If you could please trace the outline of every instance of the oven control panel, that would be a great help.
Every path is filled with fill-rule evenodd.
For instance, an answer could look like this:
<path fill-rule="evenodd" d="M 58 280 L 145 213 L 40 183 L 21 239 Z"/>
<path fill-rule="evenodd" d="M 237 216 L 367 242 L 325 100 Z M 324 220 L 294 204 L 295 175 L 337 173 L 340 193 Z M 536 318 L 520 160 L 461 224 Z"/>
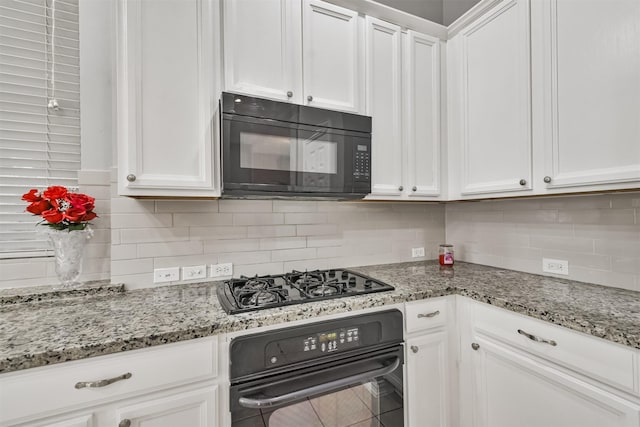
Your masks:
<path fill-rule="evenodd" d="M 360 339 L 359 334 L 359 328 L 353 327 L 329 332 L 321 333 L 317 335 L 307 337 L 301 340 L 302 348 L 302 352 L 308 352 L 319 351 L 323 353 L 327 353 L 348 348 L 357 347 Z"/>
<path fill-rule="evenodd" d="M 355 148 L 354 152 L 354 156 L 353 175 L 356 179 L 369 179 L 370 175 L 370 162 L 371 164 L 370 156 L 367 145 L 362 145 L 358 144 Z"/>

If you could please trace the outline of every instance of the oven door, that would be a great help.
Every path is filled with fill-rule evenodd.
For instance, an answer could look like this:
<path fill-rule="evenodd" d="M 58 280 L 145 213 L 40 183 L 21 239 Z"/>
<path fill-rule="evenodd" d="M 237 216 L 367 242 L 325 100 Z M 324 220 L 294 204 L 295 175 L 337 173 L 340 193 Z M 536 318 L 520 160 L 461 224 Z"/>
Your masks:
<path fill-rule="evenodd" d="M 316 427 L 330 426 L 337 427 L 356 426 L 403 427 L 403 358 L 402 344 L 393 348 L 365 353 L 346 360 L 338 360 L 252 380 L 231 386 L 231 405 L 232 427 Z"/>
<path fill-rule="evenodd" d="M 223 118 L 223 195 L 239 196 L 254 195 L 274 196 L 281 195 L 298 195 L 348 197 L 349 193 L 361 192 L 356 197 L 362 197 L 370 191 L 370 183 L 354 182 L 354 147 L 370 147 L 370 140 L 360 133 L 322 127 L 297 124 L 267 119 L 262 119 L 224 113 Z"/>

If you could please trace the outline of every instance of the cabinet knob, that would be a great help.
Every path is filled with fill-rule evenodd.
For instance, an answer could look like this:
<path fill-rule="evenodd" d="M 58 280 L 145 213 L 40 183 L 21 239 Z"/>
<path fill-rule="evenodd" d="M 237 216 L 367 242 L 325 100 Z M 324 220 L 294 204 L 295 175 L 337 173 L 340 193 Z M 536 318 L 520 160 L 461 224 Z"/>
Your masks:
<path fill-rule="evenodd" d="M 543 179 L 544 182 L 546 183 L 550 183 L 552 179 L 551 178 L 550 176 L 545 176 Z"/>
<path fill-rule="evenodd" d="M 313 102 L 313 96 L 309 95 L 308 97 L 307 95 L 307 101 L 311 102 L 312 100 Z"/>
<path fill-rule="evenodd" d="M 122 419 L 118 425 L 118 427 L 130 427 L 131 425 L 131 421 L 128 419 Z"/>
<path fill-rule="evenodd" d="M 524 179 L 521 179 L 519 182 L 519 183 L 521 186 L 525 186 L 527 183 L 528 182 Z"/>
<path fill-rule="evenodd" d="M 413 353 L 417 353 L 419 351 L 419 347 L 415 346 L 411 346 L 410 348 Z"/>
<path fill-rule="evenodd" d="M 286 94 L 288 98 L 291 98 L 293 96 L 293 92 L 292 91 L 288 91 Z"/>
<path fill-rule="evenodd" d="M 472 349 L 477 351 L 480 347 L 480 345 L 476 343 L 472 343 L 471 345 Z"/>
<path fill-rule="evenodd" d="M 412 189 L 413 192 L 416 192 L 417 190 L 417 186 L 413 186 Z"/>
<path fill-rule="evenodd" d="M 404 189 L 404 187 L 403 186 L 399 186 L 398 189 L 399 191 L 403 191 Z"/>
<path fill-rule="evenodd" d="M 136 176 L 133 174 L 129 174 L 128 176 L 127 174 L 126 180 L 130 182 L 134 182 L 136 180 Z"/>

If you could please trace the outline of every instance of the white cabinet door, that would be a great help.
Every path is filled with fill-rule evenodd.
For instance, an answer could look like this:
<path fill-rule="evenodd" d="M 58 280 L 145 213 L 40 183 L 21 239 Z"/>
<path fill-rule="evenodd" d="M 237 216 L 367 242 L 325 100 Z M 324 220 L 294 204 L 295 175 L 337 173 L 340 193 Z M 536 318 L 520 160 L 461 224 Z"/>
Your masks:
<path fill-rule="evenodd" d="M 304 102 L 311 106 L 353 112 L 359 112 L 361 108 L 360 101 L 362 78 L 360 59 L 360 36 L 358 16 L 357 12 L 317 0 L 304 0 L 303 23 L 303 66 Z"/>
<path fill-rule="evenodd" d="M 477 427 L 603 427 L 637 427 L 640 422 L 640 406 L 615 396 L 542 363 L 535 362 L 531 356 L 476 335 L 474 342 L 480 346 L 475 352 L 470 347 L 462 350 L 471 352 L 474 366 L 474 419 Z"/>
<path fill-rule="evenodd" d="M 217 399 L 217 386 L 211 386 L 192 391 L 179 393 L 156 399 L 133 404 L 116 409 L 117 420 L 119 426 L 136 427 L 174 427 L 178 426 L 201 427 L 214 427 L 218 426 Z"/>
<path fill-rule="evenodd" d="M 409 427 L 444 427 L 450 425 L 449 416 L 449 389 L 450 379 L 448 366 L 449 358 L 447 349 L 448 343 L 447 332 L 441 331 L 411 338 L 407 340 L 407 398 Z"/>
<path fill-rule="evenodd" d="M 530 42 L 530 16 L 528 0 L 502 0 L 480 18 L 454 36 L 456 49 L 449 53 L 455 56 L 453 63 L 459 70 L 456 92 L 460 95 L 452 102 L 459 103 L 453 125 L 457 127 L 455 144 L 460 144 L 461 168 L 459 193 L 463 196 L 518 191 L 526 194 L 531 188 L 531 149 Z"/>
<path fill-rule="evenodd" d="M 594 0 L 586 2 L 567 0 L 544 0 L 534 5 L 542 8 L 539 22 L 535 22 L 535 27 L 543 29 L 534 42 L 539 42 L 542 58 L 535 57 L 541 66 L 538 80 L 545 91 L 540 109 L 544 125 L 543 143 L 545 147 L 545 174 L 536 178 L 548 189 L 565 188 L 578 186 L 595 185 L 594 190 L 599 189 L 638 187 L 640 182 L 640 3 L 636 0 Z"/>
<path fill-rule="evenodd" d="M 224 18 L 224 61 L 225 87 L 227 91 L 285 101 L 302 102 L 301 13 L 301 5 L 300 1 L 280 0 L 225 0 L 223 4 Z"/>
<path fill-rule="evenodd" d="M 440 39 L 409 30 L 404 38 L 403 82 L 404 106 L 403 110 L 404 136 L 406 150 L 406 174 L 404 190 L 409 197 L 432 197 L 440 195 L 441 189 L 440 124 Z"/>
<path fill-rule="evenodd" d="M 402 149 L 401 104 L 402 89 L 401 80 L 401 27 L 367 16 L 366 21 L 365 40 L 367 101 L 366 114 L 372 117 L 372 194 L 386 196 L 402 196 L 402 174 L 403 166 Z"/>
<path fill-rule="evenodd" d="M 218 96 L 215 89 L 213 21 L 216 13 L 209 0 L 118 0 L 118 172 L 119 194 L 133 196 L 219 196 L 219 186 L 215 175 L 214 116 Z"/>
<path fill-rule="evenodd" d="M 97 425 L 94 414 L 90 413 L 80 415 L 75 415 L 70 417 L 68 416 L 63 419 L 56 419 L 49 421 L 37 421 L 29 424 L 30 426 L 37 427 L 94 427 Z"/>

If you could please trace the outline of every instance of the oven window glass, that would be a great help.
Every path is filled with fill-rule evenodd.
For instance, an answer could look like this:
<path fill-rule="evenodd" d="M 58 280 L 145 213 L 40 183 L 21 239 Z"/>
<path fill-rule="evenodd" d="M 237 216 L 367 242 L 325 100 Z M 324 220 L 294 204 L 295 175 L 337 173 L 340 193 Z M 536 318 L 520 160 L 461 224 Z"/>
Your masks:
<path fill-rule="evenodd" d="M 390 381 L 383 377 L 374 380 L 334 392 L 318 397 L 311 398 L 273 410 L 261 410 L 261 414 L 233 422 L 233 427 L 372 427 L 404 427 L 402 392 Z"/>
<path fill-rule="evenodd" d="M 306 173 L 336 174 L 338 167 L 338 142 L 323 140 L 324 132 L 317 132 L 304 139 L 293 139 L 287 136 L 278 135 L 260 134 L 249 132 L 240 132 L 240 168 L 301 172 Z"/>

